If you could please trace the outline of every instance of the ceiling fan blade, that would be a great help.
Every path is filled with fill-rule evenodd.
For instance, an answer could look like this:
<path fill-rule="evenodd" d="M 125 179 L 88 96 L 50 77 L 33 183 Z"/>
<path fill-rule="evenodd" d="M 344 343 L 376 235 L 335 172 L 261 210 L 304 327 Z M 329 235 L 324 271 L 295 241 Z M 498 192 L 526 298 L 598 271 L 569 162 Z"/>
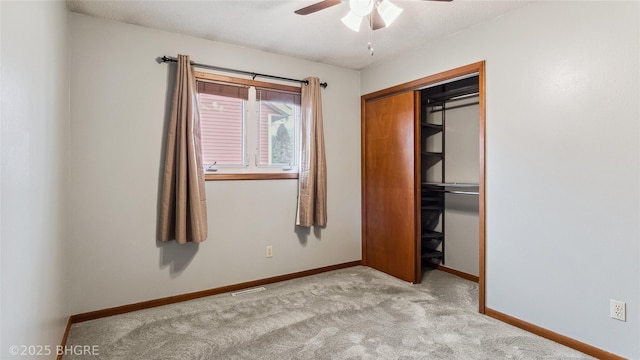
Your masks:
<path fill-rule="evenodd" d="M 376 8 L 367 18 L 367 22 L 368 21 L 372 29 L 373 30 L 377 30 L 385 27 L 386 25 L 384 21 L 378 12 Z"/>
<path fill-rule="evenodd" d="M 296 10 L 295 13 L 301 15 L 307 15 L 327 8 L 341 3 L 341 0 L 326 0 L 319 2 L 303 8 Z"/>

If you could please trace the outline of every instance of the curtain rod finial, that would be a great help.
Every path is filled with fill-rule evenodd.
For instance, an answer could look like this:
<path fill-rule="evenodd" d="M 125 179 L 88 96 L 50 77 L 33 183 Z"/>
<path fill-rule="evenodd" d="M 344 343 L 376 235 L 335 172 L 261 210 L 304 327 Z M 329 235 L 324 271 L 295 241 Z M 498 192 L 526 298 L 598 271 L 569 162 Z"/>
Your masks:
<path fill-rule="evenodd" d="M 173 61 L 172 60 L 172 58 L 165 56 L 160 57 L 156 58 L 156 60 L 158 63 L 159 64 L 169 62 Z"/>

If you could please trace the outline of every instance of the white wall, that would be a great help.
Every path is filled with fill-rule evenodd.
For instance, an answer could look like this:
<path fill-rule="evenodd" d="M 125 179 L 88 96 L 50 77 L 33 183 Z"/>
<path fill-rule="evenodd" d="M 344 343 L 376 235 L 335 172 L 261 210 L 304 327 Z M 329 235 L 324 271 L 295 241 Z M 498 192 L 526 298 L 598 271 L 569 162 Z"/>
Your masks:
<path fill-rule="evenodd" d="M 420 45 L 414 52 L 370 67 L 362 72 L 362 94 L 368 93 L 480 60 L 486 60 L 486 142 L 487 307 L 625 357 L 640 359 L 640 128 L 640 70 L 640 2 L 536 2 L 506 15 L 433 43 Z M 609 318 L 609 302 L 611 298 L 627 302 L 628 321 L 620 322 Z"/>
<path fill-rule="evenodd" d="M 0 359 L 29 358 L 23 355 L 12 357 L 9 350 L 11 345 L 35 345 L 50 346 L 51 355 L 38 358 L 55 358 L 55 346 L 60 344 L 68 315 L 65 286 L 66 220 L 68 169 L 69 83 L 68 78 L 67 11 L 65 2 L 17 2 L 1 1 L 0 5 L 1 13 L 1 128 L 0 132 L 1 176 L 1 285 L 1 330 Z"/>
<path fill-rule="evenodd" d="M 445 196 L 445 266 L 472 275 L 479 276 L 479 204 L 477 195 L 461 194 L 453 194 L 447 193 Z"/>
<path fill-rule="evenodd" d="M 446 182 L 479 183 L 479 105 L 468 105 L 478 102 L 478 97 L 452 103 L 446 113 L 445 168 Z M 476 276 L 479 275 L 479 199 L 477 195 L 447 193 L 445 198 L 445 266 Z M 434 115 L 437 119 L 442 113 L 435 113 Z M 468 106 L 455 108 L 462 105 Z"/>
<path fill-rule="evenodd" d="M 359 72 L 176 34 L 102 20 L 78 14 L 70 14 L 71 69 L 71 140 L 70 255 L 72 268 L 69 287 L 71 313 L 78 313 L 264 278 L 361 259 Z M 297 231 L 294 226 L 297 192 L 297 180 L 241 181 L 207 181 L 209 237 L 203 244 L 156 243 L 156 217 L 164 125 L 174 76 L 169 64 L 156 64 L 156 58 L 163 55 L 175 56 L 179 53 L 188 54 L 197 62 L 295 78 L 315 76 L 329 83 L 323 94 L 328 170 L 328 226 L 318 232 Z M 273 245 L 274 257 L 265 259 L 265 245 Z"/>

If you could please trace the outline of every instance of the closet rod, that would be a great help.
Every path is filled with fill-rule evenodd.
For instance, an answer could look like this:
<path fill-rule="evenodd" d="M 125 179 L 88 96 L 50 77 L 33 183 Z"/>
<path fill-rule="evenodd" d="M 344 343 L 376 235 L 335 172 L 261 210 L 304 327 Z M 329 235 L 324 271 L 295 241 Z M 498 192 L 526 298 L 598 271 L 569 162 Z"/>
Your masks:
<path fill-rule="evenodd" d="M 469 188 L 478 187 L 479 185 L 480 184 L 472 183 L 468 183 L 448 182 L 450 183 L 444 182 L 422 182 L 422 185 L 430 186 L 443 187 L 458 187 Z"/>
<path fill-rule="evenodd" d="M 191 62 L 192 66 L 210 69 L 219 71 L 228 72 L 251 76 L 254 81 L 256 77 L 263 77 L 280 80 L 308 84 L 308 80 L 302 80 L 283 77 L 272 75 L 258 73 L 240 70 L 221 67 L 210 65 L 202 64 Z M 161 63 L 172 62 L 177 62 L 177 58 L 164 56 L 159 59 Z M 324 82 L 319 85 L 324 88 L 328 86 L 327 82 Z"/>
<path fill-rule="evenodd" d="M 447 107 L 446 110 L 451 110 L 454 109 L 461 108 L 465 107 L 479 104 L 479 102 L 474 102 L 466 104 L 465 104 Z M 434 113 L 439 112 L 445 110 L 445 109 L 440 108 L 442 109 L 435 109 L 430 111 L 429 113 Z"/>
<path fill-rule="evenodd" d="M 444 100 L 433 100 L 435 101 L 429 103 L 429 105 L 434 104 L 440 104 L 463 100 L 479 96 L 479 92 L 475 92 L 466 94 L 452 97 L 452 98 Z M 428 99 L 428 101 L 430 100 L 432 99 Z M 433 105 L 436 106 L 438 105 Z"/>
<path fill-rule="evenodd" d="M 448 193 L 456 194 L 473 195 L 479 195 L 479 192 L 464 191 L 446 190 L 443 192 Z"/>
<path fill-rule="evenodd" d="M 477 101 L 474 101 L 474 102 L 466 104 L 451 106 L 447 107 L 446 110 L 453 110 L 453 109 L 457 109 L 469 106 L 477 105 L 481 103 Z M 441 109 L 434 109 L 430 111 L 429 110 L 429 114 L 437 113 L 438 112 L 443 111 L 446 109 L 443 108 L 439 108 Z"/>

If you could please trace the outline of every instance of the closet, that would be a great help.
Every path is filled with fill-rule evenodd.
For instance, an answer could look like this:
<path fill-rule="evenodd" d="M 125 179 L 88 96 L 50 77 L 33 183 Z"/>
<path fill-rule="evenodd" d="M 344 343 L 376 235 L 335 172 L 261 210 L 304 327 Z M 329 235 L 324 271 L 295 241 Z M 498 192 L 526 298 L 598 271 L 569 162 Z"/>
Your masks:
<path fill-rule="evenodd" d="M 420 180 L 421 254 L 422 268 L 441 265 L 472 277 L 477 277 L 479 264 L 478 209 L 479 139 L 478 116 L 479 78 L 475 76 L 446 82 L 420 90 Z"/>
<path fill-rule="evenodd" d="M 479 62 L 362 96 L 362 241 L 363 264 L 412 283 L 421 283 L 423 270 L 436 267 L 480 282 L 480 310 L 484 310 L 484 62 Z"/>

